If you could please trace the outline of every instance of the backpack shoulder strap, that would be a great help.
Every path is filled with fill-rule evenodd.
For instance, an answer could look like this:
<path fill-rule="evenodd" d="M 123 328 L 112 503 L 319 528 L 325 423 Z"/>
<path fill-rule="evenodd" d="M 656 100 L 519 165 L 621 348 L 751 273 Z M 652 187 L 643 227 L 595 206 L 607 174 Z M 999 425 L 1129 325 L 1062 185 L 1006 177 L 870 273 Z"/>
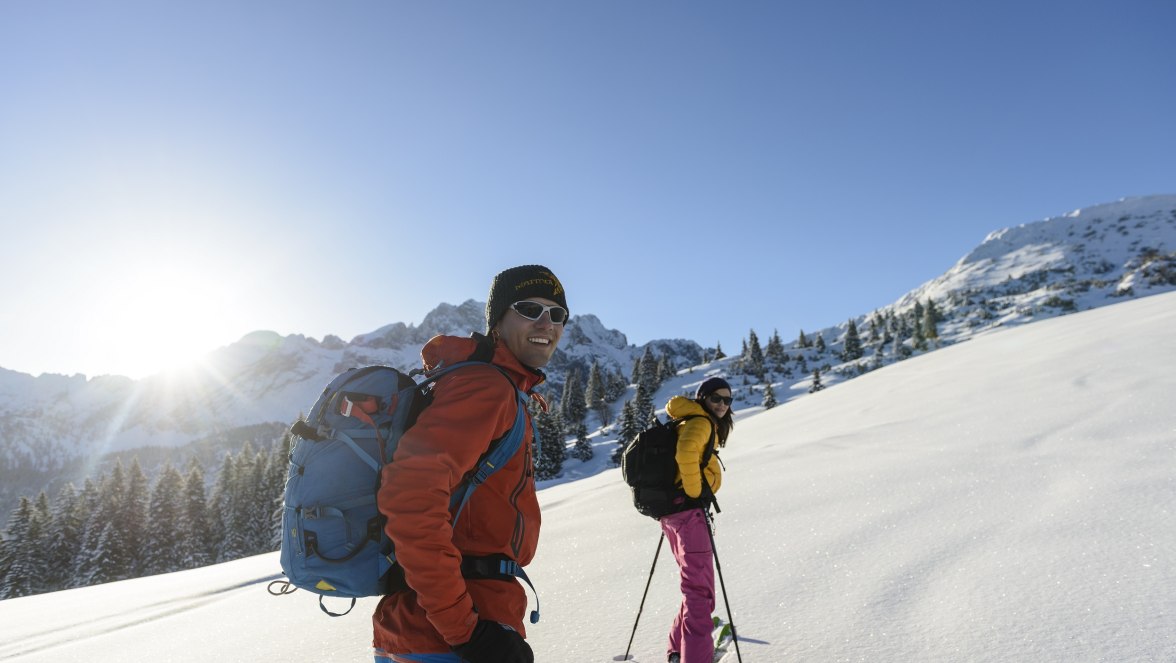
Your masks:
<path fill-rule="evenodd" d="M 495 368 L 511 386 L 516 396 L 516 417 L 511 427 L 506 434 L 496 440 L 491 441 L 487 451 L 478 462 L 460 487 L 451 495 L 450 506 L 455 522 L 475 489 L 509 461 L 521 447 L 525 437 L 527 422 L 525 394 L 501 367 L 489 362 L 474 360 L 467 360 L 441 369 L 429 375 L 422 384 L 434 382 L 442 376 L 450 372 L 469 365 L 486 365 Z"/>

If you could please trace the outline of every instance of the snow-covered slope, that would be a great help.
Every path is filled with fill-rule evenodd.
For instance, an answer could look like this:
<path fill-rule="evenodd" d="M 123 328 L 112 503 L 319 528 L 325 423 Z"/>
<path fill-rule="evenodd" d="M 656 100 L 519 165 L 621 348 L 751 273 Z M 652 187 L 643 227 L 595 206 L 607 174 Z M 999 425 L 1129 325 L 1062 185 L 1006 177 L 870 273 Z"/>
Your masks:
<path fill-rule="evenodd" d="M 998 332 L 891 366 L 766 412 L 741 411 L 729 447 L 715 539 L 745 661 L 989 662 L 1176 661 L 1176 568 L 1170 561 L 1176 546 L 1176 425 L 1169 411 L 1176 394 L 1176 294 L 1163 294 Z M 307 592 L 272 598 L 264 587 L 279 572 L 276 553 L 202 569 L 0 602 L 0 659 L 22 663 L 81 660 L 93 663 L 134 661 L 303 662 L 369 660 L 371 598 L 342 619 L 327 618 Z M 539 555 L 529 571 L 540 592 L 543 620 L 528 630 L 537 660 L 567 663 L 610 661 L 624 652 L 660 535 L 654 522 L 635 513 L 616 469 L 585 479 L 547 487 L 540 492 L 544 521 Z M 664 636 L 678 601 L 673 564 L 662 551 L 633 645 L 634 661 L 656 663 L 664 660 Z"/>

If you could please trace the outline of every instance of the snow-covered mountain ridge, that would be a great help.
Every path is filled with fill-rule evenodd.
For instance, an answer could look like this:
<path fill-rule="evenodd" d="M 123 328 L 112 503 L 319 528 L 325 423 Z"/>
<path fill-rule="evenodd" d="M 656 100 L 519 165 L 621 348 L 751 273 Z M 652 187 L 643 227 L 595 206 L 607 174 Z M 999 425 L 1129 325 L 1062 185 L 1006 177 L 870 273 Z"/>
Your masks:
<path fill-rule="evenodd" d="M 398 322 L 346 341 L 331 335 L 320 340 L 259 330 L 209 355 L 201 366 L 186 371 L 161 374 L 137 381 L 117 376 L 32 376 L 0 368 L 0 504 L 16 494 L 32 494 L 74 460 L 107 452 L 153 446 L 179 446 L 194 440 L 231 435 L 244 427 L 273 422 L 289 423 L 335 373 L 350 366 L 380 363 L 407 369 L 418 365 L 420 345 L 439 332 L 463 335 L 483 327 L 483 303 L 471 299 L 460 305 L 441 304 L 417 326 Z M 1001 326 L 1016 325 L 1176 288 L 1176 195 L 1128 199 L 994 232 L 946 272 L 878 311 L 901 313 L 930 298 L 942 309 L 940 344 L 956 343 Z M 570 367 L 586 368 L 594 361 L 626 376 L 646 346 L 630 345 L 622 332 L 606 328 L 594 315 L 577 315 L 570 320 L 560 347 L 549 368 L 548 400 L 554 400 Z M 700 364 L 706 350 L 696 342 L 678 339 L 645 344 L 682 367 Z M 840 351 L 847 323 L 819 330 L 834 355 Z M 847 318 L 865 322 L 874 312 L 847 312 Z"/>
<path fill-rule="evenodd" d="M 936 301 L 950 321 L 941 337 L 958 341 L 975 333 L 1010 324 L 1018 324 L 1073 311 L 1091 309 L 1129 297 L 1176 290 L 1176 196 L 1165 195 L 1127 199 L 1074 211 L 1065 215 L 995 231 L 944 274 L 911 291 L 892 306 L 901 310 L 930 298 Z"/>

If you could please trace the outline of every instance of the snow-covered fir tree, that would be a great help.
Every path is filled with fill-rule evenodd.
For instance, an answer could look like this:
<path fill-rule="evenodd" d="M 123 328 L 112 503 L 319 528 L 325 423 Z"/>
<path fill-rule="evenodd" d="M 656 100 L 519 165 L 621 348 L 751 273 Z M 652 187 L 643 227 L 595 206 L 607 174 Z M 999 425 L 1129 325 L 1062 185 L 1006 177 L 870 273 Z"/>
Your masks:
<path fill-rule="evenodd" d="M 15 598 L 34 594 L 34 584 L 38 576 L 43 570 L 43 561 L 38 558 L 37 550 L 40 546 L 36 530 L 38 526 L 35 522 L 33 502 L 29 498 L 22 496 L 14 512 L 10 515 L 5 535 L 4 558 L 0 561 L 5 571 L 0 587 L 0 599 Z"/>
<path fill-rule="evenodd" d="M 778 403 L 771 382 L 767 382 L 763 391 L 763 398 L 761 404 L 765 409 L 773 409 Z"/>
<path fill-rule="evenodd" d="M 119 524 L 129 539 L 126 551 L 126 578 L 142 575 L 141 569 L 145 552 L 141 543 L 146 537 L 150 491 L 149 482 L 137 457 L 133 457 L 129 471 L 128 470 L 126 500 L 119 517 Z"/>
<path fill-rule="evenodd" d="M 594 361 L 590 369 L 584 395 L 586 408 L 595 415 L 600 427 L 605 427 L 610 423 L 609 406 L 607 399 L 607 392 L 604 374 L 598 361 Z"/>
<path fill-rule="evenodd" d="M 49 572 L 48 583 L 50 591 L 67 588 L 72 585 L 74 566 L 73 561 L 82 544 L 83 521 L 80 498 L 72 483 L 67 483 L 60 490 L 53 504 L 53 509 L 49 527 L 47 531 L 46 542 Z"/>
<path fill-rule="evenodd" d="M 204 472 L 199 462 L 193 459 L 184 480 L 184 500 L 183 505 L 184 525 L 175 543 L 175 553 L 181 569 L 197 568 L 210 564 L 215 558 L 215 551 L 206 493 Z"/>
<path fill-rule="evenodd" d="M 757 335 L 753 329 L 751 329 L 746 344 L 747 350 L 744 356 L 744 373 L 762 379 L 765 371 L 764 354 Z"/>
<path fill-rule="evenodd" d="M 856 323 L 852 318 L 847 323 L 847 329 L 844 342 L 843 356 L 846 361 L 852 361 L 861 358 L 863 355 L 862 345 Z"/>
<path fill-rule="evenodd" d="M 643 430 L 651 424 L 654 418 L 655 408 L 652 398 L 652 393 L 644 384 L 639 383 L 637 387 L 636 394 L 633 402 L 634 414 L 639 430 Z"/>
<path fill-rule="evenodd" d="M 536 462 L 535 471 L 537 480 L 548 480 L 558 477 L 562 470 L 566 449 L 564 440 L 565 434 L 560 415 L 556 409 L 546 413 L 536 404 L 532 411 L 533 420 L 540 447 L 535 454 Z"/>
<path fill-rule="evenodd" d="M 814 369 L 813 374 L 812 383 L 809 390 L 809 393 L 814 393 L 824 389 L 821 379 L 820 369 Z"/>
<path fill-rule="evenodd" d="M 785 352 L 783 343 L 779 335 L 778 330 L 774 330 L 765 348 L 765 356 L 772 370 L 780 371 L 787 359 L 787 356 Z"/>
<path fill-rule="evenodd" d="M 645 427 L 639 423 L 639 416 L 637 412 L 637 408 L 634 401 L 630 400 L 625 402 L 622 408 L 620 419 L 619 441 L 618 448 L 613 457 L 616 464 L 620 465 L 620 455 L 624 449 Z"/>
<path fill-rule="evenodd" d="M 148 514 L 149 525 L 144 543 L 143 576 L 168 572 L 181 568 L 175 554 L 176 543 L 179 539 L 181 529 L 184 525 L 183 500 L 184 483 L 182 475 L 168 462 L 163 467 L 156 478 L 149 501 Z"/>
<path fill-rule="evenodd" d="M 936 344 L 939 336 L 937 326 L 940 316 L 934 302 L 929 298 L 926 305 L 921 323 L 923 337 L 931 344 Z"/>

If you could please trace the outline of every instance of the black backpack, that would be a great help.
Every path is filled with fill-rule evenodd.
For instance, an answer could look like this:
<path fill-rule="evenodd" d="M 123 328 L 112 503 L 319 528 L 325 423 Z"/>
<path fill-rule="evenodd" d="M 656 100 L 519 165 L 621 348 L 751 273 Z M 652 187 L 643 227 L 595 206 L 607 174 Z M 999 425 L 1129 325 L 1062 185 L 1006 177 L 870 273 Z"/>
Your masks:
<path fill-rule="evenodd" d="M 688 419 L 707 416 L 696 414 L 655 424 L 640 433 L 628 444 L 623 452 L 621 465 L 623 478 L 632 490 L 634 505 L 639 513 L 656 519 L 669 514 L 714 503 L 714 498 L 709 489 L 709 484 L 703 479 L 703 494 L 698 498 L 687 497 L 684 491 L 675 485 L 678 467 L 675 457 L 676 453 L 679 423 Z M 700 462 L 700 469 L 705 469 L 713 453 L 714 429 L 712 424 L 712 432 Z"/>

